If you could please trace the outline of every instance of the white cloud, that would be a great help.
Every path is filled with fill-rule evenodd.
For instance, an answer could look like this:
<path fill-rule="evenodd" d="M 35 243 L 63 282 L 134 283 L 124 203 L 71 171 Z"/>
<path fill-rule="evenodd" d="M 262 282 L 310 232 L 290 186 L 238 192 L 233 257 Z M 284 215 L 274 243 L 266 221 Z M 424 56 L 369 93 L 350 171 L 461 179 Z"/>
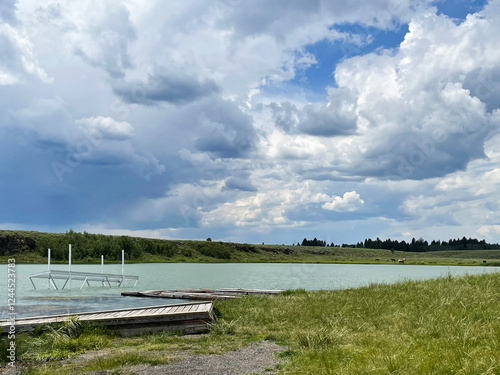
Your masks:
<path fill-rule="evenodd" d="M 31 77 L 34 77 L 45 83 L 50 83 L 54 80 L 44 71 L 33 51 L 33 43 L 20 32 L 10 25 L 3 22 L 0 26 L 0 49 L 2 52 L 0 55 L 0 85 L 10 85 L 24 82 Z"/>
<path fill-rule="evenodd" d="M 110 117 L 99 116 L 84 118 L 74 121 L 82 130 L 88 134 L 93 134 L 100 133 L 104 138 L 108 139 L 123 140 L 132 138 L 133 134 L 133 127 L 128 123 L 123 121 L 121 122 L 117 121 Z"/>
<path fill-rule="evenodd" d="M 342 197 L 338 196 L 334 196 L 331 198 L 332 200 L 322 205 L 322 209 L 340 212 L 349 212 L 358 210 L 364 205 L 364 200 L 361 199 L 359 194 L 354 191 L 346 192 Z"/>

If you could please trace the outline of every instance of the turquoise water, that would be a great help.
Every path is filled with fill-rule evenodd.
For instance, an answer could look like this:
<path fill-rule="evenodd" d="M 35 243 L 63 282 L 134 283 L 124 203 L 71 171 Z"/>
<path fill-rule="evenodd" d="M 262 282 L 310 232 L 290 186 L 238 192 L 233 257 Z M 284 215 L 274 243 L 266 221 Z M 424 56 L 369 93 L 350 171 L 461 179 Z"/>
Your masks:
<path fill-rule="evenodd" d="M 126 264 L 124 273 L 139 276 L 139 282 L 135 288 L 129 283 L 120 288 L 103 287 L 97 282 L 91 283 L 91 287 L 85 286 L 80 290 L 81 281 L 72 281 L 71 289 L 67 287 L 63 290 L 55 290 L 49 287 L 47 280 L 34 279 L 37 289 L 34 289 L 29 279 L 29 275 L 46 270 L 48 265 L 16 265 L 16 303 L 15 310 L 17 317 L 100 310 L 177 303 L 187 301 L 149 298 L 122 297 L 120 293 L 125 290 L 135 290 L 140 291 L 179 288 L 245 288 L 268 289 L 292 289 L 303 288 L 308 290 L 329 289 L 341 289 L 365 286 L 371 283 L 391 283 L 412 279 L 430 279 L 449 275 L 480 274 L 500 271 L 500 267 L 470 267 L 448 266 L 404 265 L 303 264 L 230 264 L 152 263 L 148 264 Z M 4 319 L 8 318 L 7 301 L 8 297 L 7 284 L 7 265 L 0 265 L 0 318 Z M 101 265 L 72 265 L 72 271 L 101 272 Z M 104 266 L 104 272 L 121 274 L 121 264 Z M 68 270 L 68 265 L 51 265 L 52 270 Z M 59 288 L 64 284 L 61 280 L 56 280 Z"/>

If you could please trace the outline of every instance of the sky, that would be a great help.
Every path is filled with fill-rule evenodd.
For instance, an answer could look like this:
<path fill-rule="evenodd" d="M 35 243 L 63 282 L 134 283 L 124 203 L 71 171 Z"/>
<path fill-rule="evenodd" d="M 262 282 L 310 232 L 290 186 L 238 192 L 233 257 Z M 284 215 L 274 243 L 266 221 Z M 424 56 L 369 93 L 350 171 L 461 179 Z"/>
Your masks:
<path fill-rule="evenodd" d="M 1 0 L 0 9 L 0 228 L 57 232 L 74 231 L 178 239 L 207 239 L 237 242 L 291 244 L 314 236 L 329 243 L 354 243 L 369 238 L 445 240 L 466 236 L 500 243 L 500 0 L 481 1 L 381 0 L 213 0 L 98 0 Z"/>

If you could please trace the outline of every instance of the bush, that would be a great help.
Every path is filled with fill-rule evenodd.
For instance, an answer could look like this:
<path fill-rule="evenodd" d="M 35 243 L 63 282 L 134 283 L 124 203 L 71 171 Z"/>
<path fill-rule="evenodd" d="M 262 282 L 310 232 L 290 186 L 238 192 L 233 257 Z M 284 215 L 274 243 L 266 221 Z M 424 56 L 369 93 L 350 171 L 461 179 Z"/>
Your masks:
<path fill-rule="evenodd" d="M 201 244 L 197 246 L 198 248 L 197 250 L 203 255 L 219 259 L 223 259 L 227 260 L 231 258 L 231 252 L 222 244 L 217 244 L 211 243 L 209 244 Z"/>

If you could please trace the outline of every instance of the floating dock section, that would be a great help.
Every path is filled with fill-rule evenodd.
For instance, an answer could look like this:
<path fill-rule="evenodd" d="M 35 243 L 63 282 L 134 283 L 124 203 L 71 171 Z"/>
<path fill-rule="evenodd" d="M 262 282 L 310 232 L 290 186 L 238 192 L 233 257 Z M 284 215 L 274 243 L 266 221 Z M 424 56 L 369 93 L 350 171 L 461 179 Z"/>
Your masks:
<path fill-rule="evenodd" d="M 170 331 L 178 331 L 187 334 L 203 333 L 208 331 L 214 316 L 213 306 L 211 302 L 199 302 L 179 304 L 122 309 L 73 314 L 55 315 L 15 319 L 16 332 L 31 332 L 38 326 L 44 324 L 54 324 L 63 322 L 76 316 L 81 322 L 91 322 L 97 325 L 103 325 L 116 331 L 123 336 L 131 336 L 147 332 Z M 0 324 L 2 335 L 8 334 L 9 328 L 12 324 L 12 320 L 2 320 Z"/>
<path fill-rule="evenodd" d="M 57 290 L 59 289 L 55 280 L 64 280 L 64 283 L 60 289 L 64 289 L 70 280 L 75 280 L 82 281 L 80 288 L 81 289 L 86 285 L 90 287 L 90 281 L 99 282 L 101 286 L 107 286 L 111 287 L 112 285 L 121 286 L 126 281 L 134 281 L 134 288 L 138 280 L 138 276 L 97 273 L 67 271 L 51 270 L 47 270 L 29 276 L 31 282 L 34 288 L 37 289 L 32 279 L 47 279 L 52 287 Z"/>
<path fill-rule="evenodd" d="M 104 274 L 103 269 L 104 259 L 101 255 L 101 272 L 99 273 L 83 272 L 71 271 L 71 243 L 69 246 L 69 262 L 67 271 L 61 270 L 50 270 L 51 250 L 48 248 L 48 270 L 30 275 L 29 278 L 35 290 L 36 286 L 32 279 L 46 279 L 49 287 L 51 286 L 58 291 L 59 288 L 55 280 L 64 280 L 64 283 L 61 289 L 63 289 L 69 284 L 71 288 L 71 280 L 83 281 L 80 287 L 81 290 L 86 285 L 90 288 L 90 281 L 99 282 L 101 286 L 111 286 L 116 283 L 116 286 L 122 286 L 125 281 L 133 281 L 135 287 L 139 278 L 138 276 L 124 274 L 124 250 L 122 250 L 122 274 Z"/>
<path fill-rule="evenodd" d="M 186 289 L 162 290 L 138 292 L 134 291 L 120 293 L 124 296 L 145 297 L 179 299 L 200 300 L 207 301 L 211 300 L 230 299 L 250 295 L 276 295 L 284 291 L 282 290 L 270 290 L 248 289 L 237 289 L 224 288 L 220 289 Z"/>

